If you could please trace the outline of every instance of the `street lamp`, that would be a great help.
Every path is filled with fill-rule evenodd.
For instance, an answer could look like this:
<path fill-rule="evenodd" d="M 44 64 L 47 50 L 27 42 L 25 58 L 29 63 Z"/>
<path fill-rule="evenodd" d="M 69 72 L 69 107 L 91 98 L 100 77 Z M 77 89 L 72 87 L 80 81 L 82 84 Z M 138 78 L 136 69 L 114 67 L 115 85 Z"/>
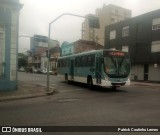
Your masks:
<path fill-rule="evenodd" d="M 50 56 L 49 58 L 50 54 L 50 50 L 49 52 L 50 48 L 50 39 L 51 25 L 56 21 L 63 16 L 67 15 L 72 16 L 83 18 L 87 18 L 84 16 L 78 15 L 69 13 L 66 13 L 62 14 L 53 20 L 49 23 L 48 38 L 48 55 L 47 64 L 48 62 L 47 67 L 47 89 L 46 93 L 49 94 L 53 92 L 49 90 L 49 64 Z M 91 24 L 91 27 L 95 28 L 99 27 L 99 19 L 96 17 L 90 16 L 86 17 L 90 19 L 89 24 L 90 26 Z"/>
<path fill-rule="evenodd" d="M 47 67 L 47 89 L 46 93 L 49 94 L 53 92 L 51 90 L 50 92 L 49 85 L 49 66 L 50 56 L 49 58 L 50 54 L 50 50 L 49 52 L 50 48 L 50 37 L 51 27 L 52 23 L 53 23 L 63 16 L 68 15 L 78 17 L 85 18 L 85 16 L 78 15 L 69 13 L 66 13 L 62 14 L 53 20 L 49 23 L 48 37 L 48 55 L 47 64 L 48 62 Z"/>

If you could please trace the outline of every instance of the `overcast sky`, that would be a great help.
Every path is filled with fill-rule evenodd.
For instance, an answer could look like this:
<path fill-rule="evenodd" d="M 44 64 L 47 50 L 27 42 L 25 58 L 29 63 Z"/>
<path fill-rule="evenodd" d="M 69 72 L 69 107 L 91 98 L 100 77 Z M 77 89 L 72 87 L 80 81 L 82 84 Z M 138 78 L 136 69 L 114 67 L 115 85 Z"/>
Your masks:
<path fill-rule="evenodd" d="M 105 3 L 105 5 L 112 4 L 123 7 L 124 8 L 130 9 L 132 12 L 132 17 L 136 16 L 158 9 L 160 9 L 160 0 L 20 0 L 20 3 L 24 5 L 20 12 L 19 25 L 19 35 L 33 36 L 34 34 L 48 36 L 48 26 L 50 22 L 60 15 L 64 13 L 70 13 L 84 16 L 90 13 L 94 14 L 96 9 L 98 8 L 102 8 Z M 64 41 L 73 42 L 81 38 L 81 29 L 82 23 L 85 19 L 71 16 L 64 16 L 58 20 L 54 23 L 52 25 L 51 34 L 51 38 L 57 40 L 61 43 Z M 19 52 L 23 52 L 29 49 L 30 45 L 29 38 L 21 38 L 23 37 L 19 38 Z"/>

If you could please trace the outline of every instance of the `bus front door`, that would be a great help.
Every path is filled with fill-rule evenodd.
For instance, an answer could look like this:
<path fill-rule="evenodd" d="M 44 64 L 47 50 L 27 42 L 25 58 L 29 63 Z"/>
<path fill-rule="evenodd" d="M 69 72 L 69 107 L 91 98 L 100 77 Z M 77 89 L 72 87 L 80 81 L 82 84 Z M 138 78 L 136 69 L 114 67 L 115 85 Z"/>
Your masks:
<path fill-rule="evenodd" d="M 101 70 L 102 66 L 101 60 L 101 57 L 96 57 L 96 82 L 97 84 L 101 84 L 101 72 L 102 74 Z"/>
<path fill-rule="evenodd" d="M 71 80 L 75 79 L 74 78 L 74 60 L 71 60 L 71 64 L 70 67 L 71 65 L 70 70 Z"/>

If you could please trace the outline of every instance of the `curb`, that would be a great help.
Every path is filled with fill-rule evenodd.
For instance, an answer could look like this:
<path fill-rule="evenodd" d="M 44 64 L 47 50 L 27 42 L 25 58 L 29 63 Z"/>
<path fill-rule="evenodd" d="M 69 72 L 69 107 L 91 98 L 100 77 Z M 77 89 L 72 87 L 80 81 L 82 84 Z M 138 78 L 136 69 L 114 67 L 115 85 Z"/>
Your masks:
<path fill-rule="evenodd" d="M 45 96 L 49 96 L 58 93 L 56 91 L 52 89 L 51 92 L 47 93 L 49 92 L 45 93 L 47 92 L 41 93 L 30 94 L 24 95 L 14 96 L 2 97 L 0 98 L 0 102 L 9 101 L 18 100 L 32 98 L 41 97 Z"/>
<path fill-rule="evenodd" d="M 6 101 L 17 100 L 30 98 L 41 97 L 47 95 L 45 94 L 33 94 L 35 95 L 31 94 L 26 95 L 16 96 L 2 97 L 0 100 L 0 102 Z"/>
<path fill-rule="evenodd" d="M 151 87 L 160 87 L 160 85 L 152 84 L 145 84 L 141 83 L 143 84 L 139 83 L 132 83 L 131 85 L 146 86 Z"/>

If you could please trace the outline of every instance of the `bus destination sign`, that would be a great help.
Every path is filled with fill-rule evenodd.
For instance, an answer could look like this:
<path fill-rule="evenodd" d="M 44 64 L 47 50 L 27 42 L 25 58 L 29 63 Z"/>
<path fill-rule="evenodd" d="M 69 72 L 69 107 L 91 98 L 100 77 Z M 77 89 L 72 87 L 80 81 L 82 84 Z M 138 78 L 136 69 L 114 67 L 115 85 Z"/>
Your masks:
<path fill-rule="evenodd" d="M 104 57 L 107 56 L 116 56 L 121 57 L 125 56 L 125 53 L 124 52 L 114 51 L 104 51 Z"/>

